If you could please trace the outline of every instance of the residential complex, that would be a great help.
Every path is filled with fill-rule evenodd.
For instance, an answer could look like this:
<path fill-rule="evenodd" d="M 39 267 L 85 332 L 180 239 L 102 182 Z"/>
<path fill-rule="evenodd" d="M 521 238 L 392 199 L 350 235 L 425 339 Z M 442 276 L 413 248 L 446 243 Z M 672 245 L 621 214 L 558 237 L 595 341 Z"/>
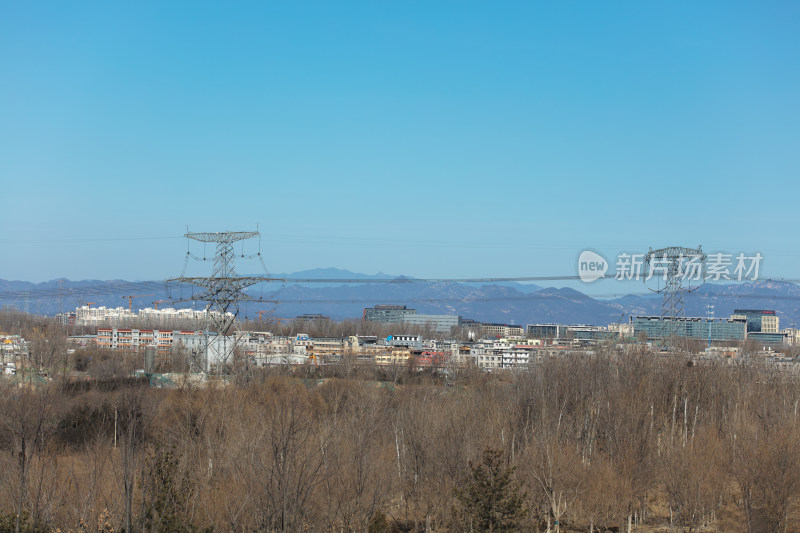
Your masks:
<path fill-rule="evenodd" d="M 254 366 L 297 364 L 321 365 L 340 362 L 395 367 L 439 369 L 444 372 L 459 366 L 472 366 L 488 370 L 525 367 L 545 357 L 592 353 L 600 347 L 618 350 L 658 341 L 667 334 L 715 343 L 699 355 L 736 358 L 742 349 L 754 353 L 744 342 L 751 341 L 773 356 L 777 347 L 797 346 L 800 342 L 800 330 L 795 328 L 779 329 L 780 322 L 775 310 L 738 309 L 728 318 L 691 317 L 667 319 L 656 316 L 632 316 L 627 323 L 610 324 L 606 326 L 545 323 L 522 325 L 478 322 L 455 315 L 422 314 L 404 305 L 378 305 L 363 310 L 364 320 L 385 324 L 392 334 L 383 336 L 365 335 L 338 337 L 312 337 L 306 334 L 280 335 L 267 331 L 236 331 L 230 337 L 202 330 L 207 314 L 201 310 L 145 309 L 136 314 L 124 308 L 91 307 L 87 304 L 58 317 L 65 324 L 98 324 L 95 335 L 78 335 L 68 338 L 73 346 L 95 345 L 99 348 L 142 354 L 144 371 L 150 372 L 168 362 L 176 365 L 184 358 L 193 372 L 210 372 L 236 360 Z M 0 371 L 13 374 L 20 361 L 28 356 L 28 343 L 19 336 L 0 335 Z M 115 321 L 152 317 L 199 320 L 200 328 L 151 328 L 123 327 Z M 292 319 L 295 326 L 309 326 L 309 331 L 333 331 L 327 328 L 313 328 L 330 321 L 329 317 L 318 314 L 304 314 Z M 450 340 L 428 339 L 434 332 Z M 411 334 L 406 326 L 422 326 Z"/>
<path fill-rule="evenodd" d="M 238 331 L 228 337 L 197 329 L 166 329 L 99 327 L 96 335 L 80 335 L 69 338 L 73 346 L 86 346 L 92 342 L 100 349 L 118 350 L 140 355 L 145 373 L 157 372 L 159 368 L 188 367 L 193 372 L 212 372 L 234 362 L 258 367 L 273 365 L 322 365 L 343 362 L 355 365 L 375 365 L 393 368 L 420 369 L 428 368 L 447 373 L 458 367 L 474 367 L 486 370 L 525 368 L 547 357 L 592 354 L 601 346 L 614 349 L 616 353 L 662 338 L 666 322 L 657 316 L 635 316 L 626 324 L 611 324 L 607 326 L 550 324 L 530 324 L 525 327 L 511 324 L 481 323 L 469 320 L 462 321 L 461 340 L 436 340 L 403 331 L 406 317 L 417 313 L 399 313 L 402 319 L 396 321 L 399 332 L 383 337 L 368 335 L 337 337 L 312 337 L 306 334 L 278 335 L 268 331 Z M 696 356 L 738 358 L 743 341 L 753 341 L 763 346 L 763 355 L 776 359 L 775 347 L 795 344 L 800 334 L 795 328 L 774 332 L 777 316 L 768 311 L 739 310 L 728 319 L 680 318 L 666 329 L 686 338 L 706 340 L 710 337 L 715 344 Z M 28 345 L 20 336 L 0 336 L 0 353 L 3 372 L 12 373 L 27 355 Z M 311 324 L 329 319 L 320 315 L 298 316 L 298 324 Z M 401 306 L 393 306 L 387 311 L 409 311 Z M 794 360 L 782 357 L 781 364 Z M 748 327 L 761 330 L 748 332 Z M 448 315 L 416 315 L 424 317 Z"/>
<path fill-rule="evenodd" d="M 125 349 L 135 351 L 147 347 L 151 347 L 163 352 L 168 352 L 179 345 L 187 343 L 190 337 L 197 337 L 201 335 L 201 331 L 164 330 L 142 329 L 108 328 L 98 328 L 96 343 L 99 348 L 116 349 Z"/>
<path fill-rule="evenodd" d="M 96 338 L 97 347 L 145 353 L 145 368 L 167 359 L 170 354 L 182 354 L 200 369 L 207 372 L 234 355 L 233 346 L 248 361 L 257 366 L 280 364 L 313 364 L 336 363 L 350 356 L 355 363 L 410 366 L 422 368 L 446 368 L 448 364 L 475 365 L 487 369 L 513 368 L 525 365 L 540 356 L 538 351 L 544 348 L 541 343 L 520 339 L 489 339 L 467 343 L 426 339 L 419 335 L 390 335 L 384 339 L 373 336 L 362 336 L 314 338 L 301 334 L 287 337 L 275 335 L 269 332 L 240 332 L 230 337 L 211 335 L 207 337 L 201 331 L 179 331 L 101 328 Z M 203 346 L 208 346 L 209 353 L 203 353 Z"/>

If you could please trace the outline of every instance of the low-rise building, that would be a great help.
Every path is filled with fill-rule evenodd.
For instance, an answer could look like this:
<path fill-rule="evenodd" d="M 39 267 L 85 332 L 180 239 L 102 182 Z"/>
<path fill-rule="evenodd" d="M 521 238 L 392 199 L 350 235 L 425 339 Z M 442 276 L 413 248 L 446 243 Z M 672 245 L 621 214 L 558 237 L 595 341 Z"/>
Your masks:
<path fill-rule="evenodd" d="M 424 350 L 412 354 L 414 358 L 414 364 L 418 367 L 438 369 L 444 368 L 450 360 L 450 354 L 443 351 Z"/>
<path fill-rule="evenodd" d="M 408 365 L 411 355 L 411 351 L 408 347 L 394 346 L 383 346 L 372 352 L 374 363 L 380 365 Z"/>
<path fill-rule="evenodd" d="M 416 310 L 408 308 L 404 305 L 376 305 L 372 308 L 364 308 L 363 317 L 366 321 L 385 323 L 398 323 L 403 321 L 403 317 L 412 314 L 416 314 Z"/>
<path fill-rule="evenodd" d="M 796 346 L 800 345 L 800 329 L 794 328 L 787 328 L 781 331 L 781 332 L 785 334 L 787 344 L 792 346 Z"/>
<path fill-rule="evenodd" d="M 589 325 L 577 325 L 573 326 L 567 326 L 566 331 L 566 338 L 587 342 L 595 342 L 613 340 L 619 338 L 619 333 L 605 327 Z"/>
<path fill-rule="evenodd" d="M 538 359 L 538 352 L 539 348 L 528 343 L 522 344 L 516 344 L 512 342 L 494 341 L 489 339 L 472 344 L 469 351 L 469 356 L 477 367 L 487 370 L 515 368 L 527 366 L 536 359 Z"/>
<path fill-rule="evenodd" d="M 633 326 L 631 322 L 625 323 L 620 323 L 614 324 L 609 324 L 607 328 L 610 331 L 617 333 L 618 337 L 623 338 L 628 338 L 633 337 Z"/>
<path fill-rule="evenodd" d="M 20 335 L 0 334 L 0 363 L 1 371 L 8 373 L 16 373 L 16 361 L 19 359 L 27 359 L 30 352 L 29 342 Z"/>
<path fill-rule="evenodd" d="M 493 323 L 481 323 L 480 328 L 482 336 L 486 338 L 524 337 L 525 333 L 525 329 L 523 326 L 511 324 Z"/>
<path fill-rule="evenodd" d="M 765 332 L 751 332 L 746 335 L 748 339 L 765 345 L 774 346 L 780 346 L 786 344 L 786 334 L 781 332 Z"/>

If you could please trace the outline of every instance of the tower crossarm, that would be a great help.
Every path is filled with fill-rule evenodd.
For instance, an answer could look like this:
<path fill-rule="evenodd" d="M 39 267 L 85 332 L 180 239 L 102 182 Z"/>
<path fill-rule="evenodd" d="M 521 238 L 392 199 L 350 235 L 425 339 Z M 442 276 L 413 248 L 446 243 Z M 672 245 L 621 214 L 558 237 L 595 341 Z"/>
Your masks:
<path fill-rule="evenodd" d="M 235 242 L 260 236 L 259 231 L 251 231 L 249 232 L 219 232 L 215 233 L 205 232 L 198 232 L 186 233 L 184 237 L 202 242 L 227 243 Z"/>
<path fill-rule="evenodd" d="M 695 248 L 673 246 L 655 250 L 651 249 L 649 250 L 644 259 L 644 263 L 647 264 L 653 260 L 659 258 L 665 258 L 669 260 L 679 261 L 680 259 L 697 258 L 701 260 L 705 260 L 707 256 L 703 251 L 701 247 Z"/>

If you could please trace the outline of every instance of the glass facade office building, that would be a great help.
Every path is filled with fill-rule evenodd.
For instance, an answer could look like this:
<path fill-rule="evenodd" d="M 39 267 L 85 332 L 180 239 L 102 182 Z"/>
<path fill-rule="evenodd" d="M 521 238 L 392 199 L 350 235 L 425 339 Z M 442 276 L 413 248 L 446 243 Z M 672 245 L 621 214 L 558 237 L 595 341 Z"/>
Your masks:
<path fill-rule="evenodd" d="M 527 326 L 527 337 L 537 339 L 561 338 L 563 335 L 565 326 L 554 324 L 531 324 Z"/>
<path fill-rule="evenodd" d="M 609 330 L 604 328 L 587 326 L 580 326 L 576 327 L 567 327 L 567 336 L 577 340 L 594 342 L 617 339 L 620 337 L 618 332 Z"/>
<path fill-rule="evenodd" d="M 639 316 L 631 318 L 635 338 L 643 335 L 650 340 L 661 339 L 668 332 L 674 331 L 678 336 L 703 340 L 708 340 L 710 329 L 711 340 L 722 341 L 740 341 L 745 339 L 747 323 L 743 320 L 718 319 L 709 321 L 705 318 L 694 317 L 690 318 L 664 319 L 664 321 L 659 316 Z M 677 324 L 667 324 L 663 322 L 677 320 Z"/>
<path fill-rule="evenodd" d="M 734 315 L 746 317 L 747 323 L 747 332 L 762 332 L 762 320 L 765 316 L 774 317 L 777 313 L 773 310 L 760 310 L 734 309 Z"/>
<path fill-rule="evenodd" d="M 757 332 L 753 332 L 748 334 L 748 338 L 759 343 L 767 345 L 783 345 L 786 341 L 786 333 L 775 333 Z"/>

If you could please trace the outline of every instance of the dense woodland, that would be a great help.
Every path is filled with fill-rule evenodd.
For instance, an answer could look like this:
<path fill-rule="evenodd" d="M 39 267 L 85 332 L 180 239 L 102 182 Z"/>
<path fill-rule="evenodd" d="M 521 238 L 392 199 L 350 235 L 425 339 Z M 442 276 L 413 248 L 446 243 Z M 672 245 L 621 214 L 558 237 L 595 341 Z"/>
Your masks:
<path fill-rule="evenodd" d="M 19 377 L 0 381 L 0 531 L 548 531 L 795 531 L 800 529 L 800 389 L 795 372 L 755 360 L 695 364 L 682 357 L 666 357 L 632 349 L 622 355 L 611 347 L 599 347 L 593 355 L 546 359 L 524 371 L 484 373 L 468 368 L 447 377 L 409 367 L 390 376 L 384 369 L 344 365 L 334 368 L 279 368 L 245 373 L 199 387 L 162 390 L 112 372 L 84 382 L 71 379 L 68 372 L 54 372 L 48 380 Z M 80 350 L 66 357 L 56 328 L 27 323 L 18 325 L 32 335 L 31 360 L 48 357 L 69 367 L 111 365 L 96 352 L 89 360 Z"/>

